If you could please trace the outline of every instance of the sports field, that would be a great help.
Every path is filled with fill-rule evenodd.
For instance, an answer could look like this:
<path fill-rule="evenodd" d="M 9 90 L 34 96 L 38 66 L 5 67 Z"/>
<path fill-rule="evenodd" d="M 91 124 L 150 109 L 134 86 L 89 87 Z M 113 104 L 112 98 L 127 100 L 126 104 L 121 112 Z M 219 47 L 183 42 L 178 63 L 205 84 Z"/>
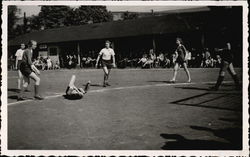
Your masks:
<path fill-rule="evenodd" d="M 216 149 L 221 150 L 238 150 L 242 148 L 242 92 L 234 89 L 233 82 L 228 73 L 226 73 L 225 81 L 220 91 L 208 91 L 207 89 L 215 83 L 218 75 L 219 69 L 190 69 L 192 79 L 192 83 L 185 83 L 187 78 L 182 68 L 177 75 L 177 82 L 174 84 L 168 82 L 172 76 L 172 69 L 112 69 L 110 81 L 111 87 L 102 88 L 103 71 L 100 69 L 70 70 L 41 71 L 41 77 L 42 93 L 46 99 L 41 101 L 33 100 L 33 82 L 31 81 L 30 92 L 24 93 L 31 99 L 21 102 L 16 102 L 17 94 L 15 90 L 17 86 L 17 74 L 15 70 L 8 73 L 8 149 L 56 150 L 160 150 L 164 149 L 169 150 L 212 150 Z M 76 86 L 83 87 L 89 79 L 92 83 L 90 90 L 82 100 L 68 100 L 63 97 L 66 88 L 70 79 L 73 74 L 76 75 Z M 242 73 L 241 69 L 235 69 L 241 79 Z"/>

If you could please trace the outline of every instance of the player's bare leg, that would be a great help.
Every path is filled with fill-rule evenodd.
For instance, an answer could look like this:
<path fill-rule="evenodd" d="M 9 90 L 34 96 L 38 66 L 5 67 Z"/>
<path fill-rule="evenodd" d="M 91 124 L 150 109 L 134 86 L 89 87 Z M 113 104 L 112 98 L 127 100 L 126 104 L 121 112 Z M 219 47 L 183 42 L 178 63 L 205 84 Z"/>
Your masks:
<path fill-rule="evenodd" d="M 35 81 L 34 90 L 35 94 L 34 98 L 38 100 L 43 100 L 44 98 L 40 96 L 40 78 L 33 72 L 32 72 L 29 77 Z"/>
<path fill-rule="evenodd" d="M 103 67 L 104 75 L 103 87 L 106 87 L 106 85 L 108 77 L 109 72 L 106 66 Z"/>
<path fill-rule="evenodd" d="M 179 64 L 177 63 L 175 63 L 174 69 L 173 78 L 169 81 L 175 83 L 177 74 L 179 69 Z"/>
<path fill-rule="evenodd" d="M 24 95 L 24 89 L 26 89 L 28 87 L 29 83 L 30 82 L 28 77 L 24 76 L 23 77 L 23 85 L 21 86 L 22 88 L 20 90 L 17 100 L 20 101 L 25 100 Z"/>
<path fill-rule="evenodd" d="M 22 74 L 20 70 L 18 70 L 18 80 L 17 80 L 17 83 L 18 83 L 18 90 L 21 90 L 21 85 L 22 85 L 22 83 L 24 83 Z M 23 81 L 23 82 L 22 81 Z"/>
<path fill-rule="evenodd" d="M 71 75 L 73 76 L 71 78 L 68 86 L 70 87 L 74 87 L 74 84 L 76 79 L 75 75 Z"/>
<path fill-rule="evenodd" d="M 106 83 L 107 86 L 111 86 L 110 85 L 108 82 L 111 70 L 112 69 L 108 69 L 108 71 Z"/>
<path fill-rule="evenodd" d="M 232 63 L 230 63 L 227 70 L 228 70 L 228 71 L 232 77 L 234 81 L 236 88 L 236 89 L 240 89 L 241 88 L 240 85 L 238 77 L 235 71 Z"/>
<path fill-rule="evenodd" d="M 191 81 L 190 73 L 187 67 L 187 63 L 183 63 L 184 71 L 186 72 L 188 79 L 188 81 L 186 82 L 190 83 Z"/>
<path fill-rule="evenodd" d="M 211 90 L 218 90 L 224 79 L 225 75 L 225 70 L 228 69 L 229 64 L 227 64 L 229 63 L 224 61 L 220 70 L 219 75 L 219 76 L 216 83 L 214 87 L 211 88 Z"/>

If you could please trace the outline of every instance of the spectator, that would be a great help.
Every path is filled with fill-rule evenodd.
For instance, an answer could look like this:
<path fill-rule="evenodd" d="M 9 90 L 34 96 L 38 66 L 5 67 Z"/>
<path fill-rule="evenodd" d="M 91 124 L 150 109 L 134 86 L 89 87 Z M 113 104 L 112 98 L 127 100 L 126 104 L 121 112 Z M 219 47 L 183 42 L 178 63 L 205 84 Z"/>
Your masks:
<path fill-rule="evenodd" d="M 139 60 L 138 64 L 140 64 L 143 69 L 145 67 L 143 66 L 147 61 L 147 54 L 144 54 L 140 60 Z"/>
<path fill-rule="evenodd" d="M 52 69 L 52 62 L 50 58 L 51 57 L 47 57 L 47 61 L 46 59 L 47 65 L 47 69 L 50 70 Z"/>

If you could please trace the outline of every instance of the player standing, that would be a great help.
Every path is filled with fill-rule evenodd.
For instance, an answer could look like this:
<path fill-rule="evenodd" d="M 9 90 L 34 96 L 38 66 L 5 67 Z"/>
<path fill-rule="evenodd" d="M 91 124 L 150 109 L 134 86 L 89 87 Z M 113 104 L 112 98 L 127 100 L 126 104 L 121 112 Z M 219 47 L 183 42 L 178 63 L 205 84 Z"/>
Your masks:
<path fill-rule="evenodd" d="M 22 61 L 20 64 L 20 70 L 23 76 L 24 81 L 23 85 L 23 89 L 22 89 L 21 90 L 19 95 L 18 98 L 19 101 L 24 100 L 23 95 L 23 90 L 25 88 L 27 88 L 30 82 L 30 78 L 34 80 L 35 81 L 35 85 L 34 88 L 35 94 L 34 98 L 38 100 L 40 100 L 45 99 L 39 95 L 40 80 L 41 79 L 37 76 L 40 75 L 40 72 L 35 66 L 32 62 L 32 57 L 33 51 L 37 46 L 37 42 L 33 40 L 32 40 L 28 42 L 28 47 L 23 53 Z"/>
<path fill-rule="evenodd" d="M 116 68 L 115 59 L 115 54 L 113 49 L 111 48 L 110 47 L 110 43 L 111 45 L 110 41 L 106 41 L 105 44 L 105 48 L 102 49 L 99 54 L 96 61 L 96 67 L 97 69 L 98 65 L 100 58 L 101 58 L 102 67 L 104 72 L 104 76 L 103 87 L 110 86 L 110 84 L 108 82 L 109 77 L 111 70 L 112 67 Z"/>
<path fill-rule="evenodd" d="M 222 60 L 222 62 L 219 74 L 219 76 L 216 83 L 214 87 L 211 88 L 211 90 L 218 90 L 224 79 L 226 69 L 228 71 L 232 77 L 235 83 L 236 89 L 240 89 L 240 86 L 238 77 L 234 69 L 232 61 L 233 61 L 233 57 L 231 53 L 231 45 L 228 41 L 226 44 L 226 47 L 221 49 L 216 49 L 217 52 L 221 52 L 220 53 Z"/>
<path fill-rule="evenodd" d="M 175 56 L 174 71 L 173 78 L 169 81 L 175 83 L 178 70 L 179 70 L 181 64 L 183 66 L 188 78 L 188 81 L 186 82 L 190 83 L 191 81 L 191 79 L 189 71 L 187 67 L 186 59 L 187 55 L 187 53 L 188 53 L 186 49 L 182 43 L 183 43 L 181 38 L 177 38 L 176 41 L 176 43 L 178 46 L 175 52 Z"/>
<path fill-rule="evenodd" d="M 18 73 L 18 81 L 17 79 L 18 83 L 17 81 L 18 84 L 18 88 L 16 88 L 20 91 L 21 90 L 21 86 L 23 79 L 22 73 L 21 73 L 20 69 L 20 65 L 22 61 L 23 53 L 25 49 L 25 44 L 23 43 L 21 43 L 21 45 L 20 49 L 17 50 L 15 55 L 16 57 L 15 68 L 17 69 Z"/>

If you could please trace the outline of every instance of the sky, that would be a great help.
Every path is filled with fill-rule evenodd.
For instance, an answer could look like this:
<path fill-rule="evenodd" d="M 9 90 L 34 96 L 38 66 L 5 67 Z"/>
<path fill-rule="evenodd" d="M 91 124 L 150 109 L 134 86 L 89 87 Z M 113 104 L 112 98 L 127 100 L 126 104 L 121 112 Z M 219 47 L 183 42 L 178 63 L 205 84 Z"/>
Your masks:
<path fill-rule="evenodd" d="M 154 12 L 163 11 L 176 10 L 183 9 L 200 8 L 202 8 L 199 6 L 107 6 L 107 9 L 112 12 L 124 11 L 137 12 L 151 12 L 151 10 L 154 10 Z M 19 6 L 17 7 L 21 9 L 20 17 L 23 16 L 23 13 L 26 12 L 26 16 L 38 15 L 37 14 L 39 13 L 40 9 L 40 7 L 38 6 Z M 75 7 L 77 6 L 72 6 Z"/>

